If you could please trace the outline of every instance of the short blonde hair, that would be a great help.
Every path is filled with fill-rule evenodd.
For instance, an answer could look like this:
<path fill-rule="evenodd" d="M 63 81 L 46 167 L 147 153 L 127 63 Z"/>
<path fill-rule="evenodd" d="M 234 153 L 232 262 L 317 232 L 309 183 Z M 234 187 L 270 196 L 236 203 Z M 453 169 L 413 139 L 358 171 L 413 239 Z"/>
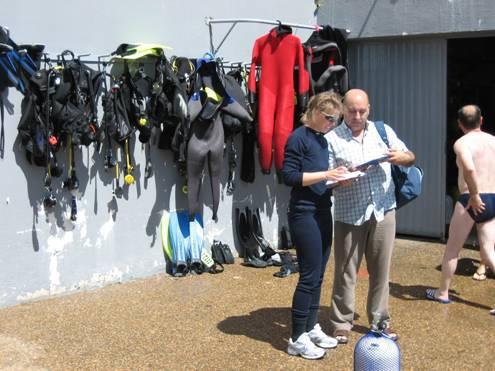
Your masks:
<path fill-rule="evenodd" d="M 338 110 L 340 115 L 343 110 L 342 97 L 338 94 L 334 92 L 322 92 L 310 98 L 306 111 L 302 114 L 301 120 L 304 124 L 308 124 L 312 120 L 314 112 L 318 111 L 323 112 L 329 109 L 333 109 Z"/>

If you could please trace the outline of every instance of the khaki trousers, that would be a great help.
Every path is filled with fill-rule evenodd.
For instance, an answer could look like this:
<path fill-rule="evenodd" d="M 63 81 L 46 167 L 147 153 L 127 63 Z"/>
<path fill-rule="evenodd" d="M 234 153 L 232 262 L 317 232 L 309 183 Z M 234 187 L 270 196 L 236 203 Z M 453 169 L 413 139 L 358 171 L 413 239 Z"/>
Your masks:
<path fill-rule="evenodd" d="M 369 324 L 373 319 L 373 313 L 380 313 L 380 318 L 388 321 L 390 317 L 388 309 L 389 303 L 389 274 L 396 229 L 395 209 L 387 212 L 383 221 L 378 223 L 373 215 L 370 220 L 359 226 L 352 225 L 336 221 L 334 225 L 334 245 L 335 267 L 334 283 L 330 313 L 330 320 L 334 331 L 339 329 L 350 330 L 353 325 L 355 306 L 355 290 L 357 275 L 363 256 L 365 257 L 369 276 L 369 288 L 366 308 Z"/>

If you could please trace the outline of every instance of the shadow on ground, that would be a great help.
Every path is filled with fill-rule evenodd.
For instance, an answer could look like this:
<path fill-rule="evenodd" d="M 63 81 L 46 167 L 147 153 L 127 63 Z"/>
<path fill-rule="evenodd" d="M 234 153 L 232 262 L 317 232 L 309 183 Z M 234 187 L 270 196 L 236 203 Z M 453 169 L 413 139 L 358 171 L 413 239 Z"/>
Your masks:
<path fill-rule="evenodd" d="M 230 335 L 242 335 L 252 339 L 270 344 L 276 349 L 281 350 L 285 350 L 287 346 L 287 340 L 290 335 L 290 329 L 287 324 L 290 323 L 291 308 L 287 307 L 285 308 L 263 308 L 253 311 L 246 315 L 236 316 L 229 317 L 219 323 L 217 327 L 221 331 Z"/>
<path fill-rule="evenodd" d="M 267 343 L 277 350 L 285 351 L 291 330 L 288 324 L 290 324 L 291 308 L 287 307 L 285 308 L 263 308 L 253 311 L 246 315 L 236 316 L 229 317 L 219 323 L 217 327 L 221 331 L 226 334 L 233 335 L 240 335 L 245 336 L 251 339 Z M 323 328 L 330 328 L 329 317 L 329 307 L 322 307 L 320 310 L 320 322 Z M 361 334 L 365 334 L 369 328 L 357 324 L 353 327 L 353 331 Z M 354 319 L 358 320 L 360 316 L 357 312 Z"/>

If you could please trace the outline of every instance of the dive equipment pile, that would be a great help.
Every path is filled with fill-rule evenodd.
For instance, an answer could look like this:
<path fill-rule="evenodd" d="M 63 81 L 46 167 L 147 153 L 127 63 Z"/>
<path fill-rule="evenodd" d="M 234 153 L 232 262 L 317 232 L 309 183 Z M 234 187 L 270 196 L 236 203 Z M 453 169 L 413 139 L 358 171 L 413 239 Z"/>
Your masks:
<path fill-rule="evenodd" d="M 240 180 L 251 184 L 255 178 L 255 146 L 258 141 L 262 172 L 269 173 L 272 161 L 272 137 L 277 143 L 275 154 L 276 169 L 281 167 L 283 145 L 294 125 L 294 101 L 299 111 L 303 110 L 308 96 L 328 89 L 344 94 L 348 88 L 346 34 L 329 26 L 318 28 L 304 44 L 292 32 L 291 27 L 280 24 L 255 42 L 252 64 L 228 63 L 209 53 L 197 59 L 175 56 L 168 59 L 165 53 L 171 48 L 158 44 L 138 44 L 122 43 L 110 54 L 91 61 L 69 49 L 62 51 L 55 59 L 44 53 L 45 45 L 18 44 L 12 40 L 9 29 L 0 25 L 0 101 L 1 123 L 0 158 L 5 157 L 4 110 L 9 86 L 22 93 L 21 117 L 17 127 L 19 139 L 29 164 L 44 168 L 44 175 L 39 185 L 44 189 L 43 205 L 47 213 L 63 199 L 65 209 L 70 210 L 70 220 L 77 221 L 77 200 L 86 184 L 81 184 L 76 170 L 81 168 L 82 148 L 94 146 L 93 162 L 100 156 L 105 170 L 112 173 L 113 198 L 121 198 L 131 186 L 141 180 L 133 154 L 139 142 L 145 158 L 144 179 L 155 175 L 151 157 L 153 143 L 160 149 L 172 151 L 178 172 L 184 179 L 181 189 L 187 195 L 188 209 L 164 214 L 160 225 L 165 256 L 172 262 L 174 275 L 180 276 L 192 272 L 219 272 L 223 264 L 232 262 L 233 256 L 228 246 L 216 240 L 213 245 L 214 260 L 204 248 L 201 191 L 206 164 L 210 180 L 213 218 L 216 222 L 221 193 L 223 164 L 228 163 L 226 194 L 233 195 L 236 189 L 238 154 L 235 144 L 236 135 L 242 135 Z M 246 207 L 243 211 L 235 209 L 235 229 L 245 265 L 258 268 L 273 265 L 291 265 L 280 276 L 298 270 L 291 256 L 278 256 L 263 235 L 259 209 L 253 211 Z M 265 103 L 267 94 L 279 80 L 285 83 L 278 100 Z M 270 55 L 263 42 L 266 38 L 280 44 L 279 56 Z M 284 248 L 292 248 L 288 229 L 283 229 L 282 236 Z M 282 126 L 273 124 L 273 119 L 285 122 Z M 281 106 L 291 108 L 282 112 Z M 65 152 L 65 161 L 59 161 Z M 56 184 L 54 178 L 61 178 Z"/>

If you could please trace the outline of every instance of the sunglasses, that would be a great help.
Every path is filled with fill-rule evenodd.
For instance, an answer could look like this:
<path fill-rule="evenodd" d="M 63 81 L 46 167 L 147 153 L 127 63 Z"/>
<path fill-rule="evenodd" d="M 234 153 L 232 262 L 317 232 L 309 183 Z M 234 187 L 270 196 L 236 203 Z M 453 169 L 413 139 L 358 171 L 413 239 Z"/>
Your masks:
<path fill-rule="evenodd" d="M 323 112 L 320 113 L 325 117 L 325 119 L 328 121 L 334 123 L 338 122 L 340 118 L 340 116 L 336 115 L 330 115 Z"/>

